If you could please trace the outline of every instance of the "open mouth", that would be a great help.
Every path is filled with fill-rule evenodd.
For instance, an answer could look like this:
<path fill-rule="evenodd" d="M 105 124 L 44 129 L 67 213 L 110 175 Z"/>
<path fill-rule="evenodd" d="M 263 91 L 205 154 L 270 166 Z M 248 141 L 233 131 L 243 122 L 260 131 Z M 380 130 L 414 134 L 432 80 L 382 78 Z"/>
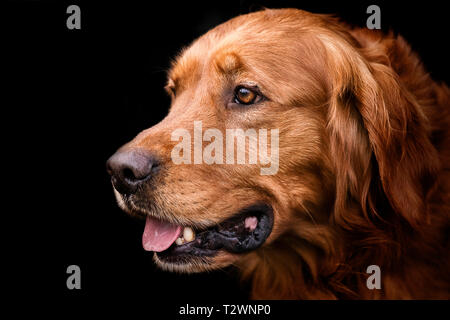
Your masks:
<path fill-rule="evenodd" d="M 264 204 L 260 204 L 247 207 L 232 217 L 210 228 L 197 230 L 193 227 L 177 225 L 151 217 L 147 216 L 145 228 L 143 236 L 143 246 L 146 251 L 155 251 L 159 259 L 165 262 L 174 263 L 180 263 L 187 262 L 189 258 L 200 257 L 209 257 L 213 256 L 220 250 L 224 250 L 231 253 L 241 253 L 250 251 L 260 247 L 271 233 L 273 224 L 273 211 L 271 206 Z"/>

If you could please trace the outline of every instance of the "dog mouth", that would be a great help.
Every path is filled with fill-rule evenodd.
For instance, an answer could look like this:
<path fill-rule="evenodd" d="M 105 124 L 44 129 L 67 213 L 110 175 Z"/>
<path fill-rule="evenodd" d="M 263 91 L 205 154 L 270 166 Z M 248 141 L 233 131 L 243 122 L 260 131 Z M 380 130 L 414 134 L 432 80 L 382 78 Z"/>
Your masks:
<path fill-rule="evenodd" d="M 162 220 L 147 216 L 142 241 L 144 249 L 148 251 L 154 251 L 159 259 L 164 262 L 171 263 L 187 263 L 192 259 L 199 257 L 212 257 L 222 250 L 232 253 L 242 253 L 251 251 L 256 249 L 262 245 L 270 234 L 273 226 L 273 210 L 271 206 L 264 204 L 258 204 L 244 208 L 232 217 L 213 226 L 205 229 L 198 229 L 194 226 L 184 226 L 178 225 Z"/>

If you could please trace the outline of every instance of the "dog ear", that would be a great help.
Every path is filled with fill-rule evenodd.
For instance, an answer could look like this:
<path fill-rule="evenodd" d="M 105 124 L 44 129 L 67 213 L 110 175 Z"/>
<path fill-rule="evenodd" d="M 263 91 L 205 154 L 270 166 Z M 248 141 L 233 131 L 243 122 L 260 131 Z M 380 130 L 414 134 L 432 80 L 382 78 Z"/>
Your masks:
<path fill-rule="evenodd" d="M 381 189 L 394 211 L 402 217 L 413 227 L 417 229 L 424 221 L 427 212 L 426 203 L 427 196 L 434 184 L 440 165 L 438 154 L 430 140 L 427 120 L 415 97 L 404 87 L 397 74 L 391 67 L 386 55 L 363 56 L 364 51 L 358 52 L 344 51 L 338 61 L 334 61 L 335 75 L 333 81 L 333 91 L 330 104 L 328 127 L 330 132 L 332 156 L 337 157 L 337 188 L 344 188 L 348 191 L 336 199 L 338 206 L 344 206 L 348 193 L 359 200 L 366 215 L 367 205 L 373 213 L 377 214 L 375 204 L 373 197 L 374 179 L 378 179 L 379 185 L 374 187 Z"/>

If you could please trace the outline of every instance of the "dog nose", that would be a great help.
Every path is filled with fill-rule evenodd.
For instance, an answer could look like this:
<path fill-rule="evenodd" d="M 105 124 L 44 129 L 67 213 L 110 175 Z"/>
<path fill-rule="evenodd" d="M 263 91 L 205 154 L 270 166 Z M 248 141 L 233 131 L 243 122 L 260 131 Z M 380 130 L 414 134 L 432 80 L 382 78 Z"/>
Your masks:
<path fill-rule="evenodd" d="M 121 151 L 119 150 L 107 160 L 107 171 L 111 176 L 112 182 L 117 191 L 124 194 L 132 194 L 135 192 L 139 185 L 148 180 L 157 170 L 159 166 L 155 158 L 151 153 L 140 150 L 133 150 Z"/>

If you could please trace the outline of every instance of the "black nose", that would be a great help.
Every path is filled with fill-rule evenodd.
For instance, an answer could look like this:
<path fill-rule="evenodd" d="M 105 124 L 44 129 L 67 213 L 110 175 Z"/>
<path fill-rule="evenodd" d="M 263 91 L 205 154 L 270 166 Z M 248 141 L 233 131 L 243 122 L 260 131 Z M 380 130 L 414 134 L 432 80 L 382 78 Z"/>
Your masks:
<path fill-rule="evenodd" d="M 139 185 L 148 180 L 157 170 L 159 166 L 158 163 L 153 155 L 143 150 L 134 150 L 120 151 L 120 150 L 108 159 L 106 166 L 107 166 L 107 171 L 111 176 L 112 182 L 117 191 L 124 194 L 131 194 L 135 192 Z"/>

